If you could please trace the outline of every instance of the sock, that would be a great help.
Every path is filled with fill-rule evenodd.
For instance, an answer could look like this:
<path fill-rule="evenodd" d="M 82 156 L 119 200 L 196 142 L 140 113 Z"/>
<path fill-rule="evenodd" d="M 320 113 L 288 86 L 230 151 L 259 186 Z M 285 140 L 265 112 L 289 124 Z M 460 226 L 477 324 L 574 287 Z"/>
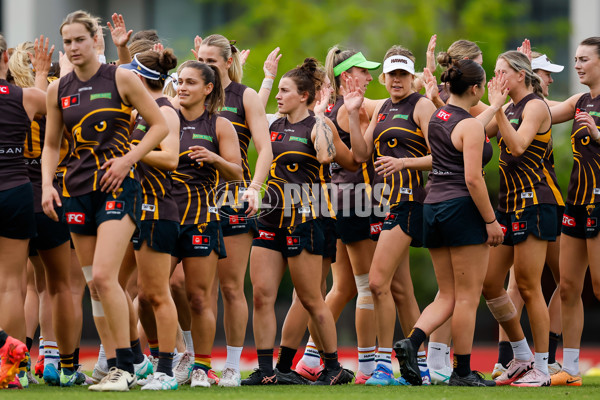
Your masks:
<path fill-rule="evenodd" d="M 508 368 L 508 363 L 514 358 L 512 346 L 510 342 L 506 341 L 502 341 L 498 343 L 498 360 L 497 362 L 501 364 L 504 368 Z"/>
<path fill-rule="evenodd" d="M 182 331 L 183 338 L 186 346 L 186 351 L 192 354 L 196 353 L 194 351 L 192 336 L 191 331 Z"/>
<path fill-rule="evenodd" d="M 26 346 L 28 350 L 28 352 L 30 352 L 33 344 L 33 338 L 27 337 L 26 338 Z"/>
<path fill-rule="evenodd" d="M 148 339 L 148 343 L 151 355 L 155 358 L 159 358 L 159 344 L 158 340 L 152 340 Z"/>
<path fill-rule="evenodd" d="M 135 340 L 130 342 L 130 344 L 134 357 L 134 364 L 139 364 L 143 362 L 144 360 L 144 356 L 142 352 L 140 343 L 139 338 Z"/>
<path fill-rule="evenodd" d="M 72 354 L 60 354 L 60 358 L 61 370 L 67 375 L 72 375 L 74 372 L 74 353 L 70 353 Z"/>
<path fill-rule="evenodd" d="M 98 360 L 101 361 L 105 361 L 107 360 L 106 355 L 104 348 L 102 344 L 100 344 L 100 347 L 98 356 Z"/>
<path fill-rule="evenodd" d="M 38 348 L 39 346 L 38 355 L 38 359 L 40 356 L 44 356 L 44 340 L 42 335 L 39 336 L 39 341 Z"/>
<path fill-rule="evenodd" d="M 391 370 L 392 368 L 391 356 L 392 352 L 392 348 L 385 348 L 379 347 L 375 356 L 375 361 L 377 365 L 377 366 L 382 365 Z"/>
<path fill-rule="evenodd" d="M 259 369 L 268 376 L 273 376 L 273 348 L 270 349 L 257 349 L 257 353 L 258 359 Z"/>
<path fill-rule="evenodd" d="M 413 344 L 414 348 L 418 350 L 423 342 L 426 340 L 427 336 L 424 331 L 418 328 L 413 328 L 413 329 L 409 335 L 408 338 L 411 342 Z"/>
<path fill-rule="evenodd" d="M 45 341 L 44 346 L 44 365 L 46 366 L 52 364 L 57 370 L 60 359 L 59 350 L 56 342 L 52 341 Z"/>
<path fill-rule="evenodd" d="M 577 376 L 580 375 L 579 366 L 579 356 L 580 350 L 573 348 L 563 348 L 563 370 L 573 376 Z"/>
<path fill-rule="evenodd" d="M 109 370 L 117 365 L 117 361 L 116 357 L 115 357 L 106 360 L 108 370 Z"/>
<path fill-rule="evenodd" d="M 277 362 L 276 367 L 279 371 L 283 373 L 287 373 L 291 372 L 291 367 L 295 356 L 297 352 L 297 349 L 286 347 L 284 346 L 280 346 L 278 358 Z"/>
<path fill-rule="evenodd" d="M 0 333 L 0 348 L 1 348 L 5 345 L 6 341 L 8 338 L 8 334 L 3 330 L 1 330 Z"/>
<path fill-rule="evenodd" d="M 375 359 L 375 352 L 376 346 L 370 347 L 358 347 L 358 370 L 366 375 L 372 375 L 373 372 L 376 366 Z"/>
<path fill-rule="evenodd" d="M 169 376 L 173 377 L 173 369 L 172 371 L 173 360 L 175 353 L 162 352 L 158 352 L 158 364 L 156 372 L 160 372 L 164 373 Z"/>
<path fill-rule="evenodd" d="M 545 374 L 548 374 L 548 356 L 549 356 L 548 352 L 540 353 L 536 352 L 535 355 L 535 360 L 534 367 Z"/>
<path fill-rule="evenodd" d="M 79 365 L 79 357 L 80 349 L 78 346 L 75 350 L 74 355 L 74 363 L 75 365 Z"/>
<path fill-rule="evenodd" d="M 243 347 L 239 347 L 227 346 L 227 356 L 224 368 L 230 368 L 238 372 L 240 371 L 240 361 Z"/>
<path fill-rule="evenodd" d="M 445 359 L 445 363 L 446 367 L 451 368 L 453 367 L 453 363 L 450 356 L 451 348 L 452 347 L 448 346 L 446 352 Z"/>
<path fill-rule="evenodd" d="M 445 343 L 433 342 L 429 341 L 428 345 L 427 360 L 427 364 L 430 370 L 441 370 L 446 366 L 445 363 L 446 352 L 448 347 Z"/>
<path fill-rule="evenodd" d="M 470 364 L 470 360 L 471 354 L 462 355 L 454 353 L 454 370 L 458 376 L 463 377 L 468 376 L 471 372 Z"/>
<path fill-rule="evenodd" d="M 548 364 L 552 364 L 556 362 L 555 355 L 556 357 L 556 351 L 562 335 L 551 332 L 549 334 L 549 353 Z"/>
<path fill-rule="evenodd" d="M 195 361 L 193 365 L 193 369 L 195 370 L 197 369 L 201 369 L 207 372 L 211 369 L 211 355 L 209 355 L 195 354 Z"/>
<path fill-rule="evenodd" d="M 130 374 L 134 374 L 134 355 L 130 346 L 126 348 L 116 349 L 116 363 L 117 368 L 130 373 Z"/>
<path fill-rule="evenodd" d="M 527 341 L 525 338 L 520 341 L 516 342 L 510 342 L 513 350 L 514 358 L 520 360 L 525 361 L 530 360 L 533 356 L 532 352 L 528 345 Z"/>
<path fill-rule="evenodd" d="M 333 370 L 338 369 L 340 365 L 338 361 L 338 355 L 337 350 L 336 352 L 330 353 L 323 353 L 323 357 L 325 366 L 325 368 L 329 370 Z"/>
<path fill-rule="evenodd" d="M 304 354 L 302 360 L 304 364 L 311 368 L 317 368 L 320 364 L 320 356 L 319 352 L 316 347 L 315 343 L 309 341 L 306 345 Z"/>

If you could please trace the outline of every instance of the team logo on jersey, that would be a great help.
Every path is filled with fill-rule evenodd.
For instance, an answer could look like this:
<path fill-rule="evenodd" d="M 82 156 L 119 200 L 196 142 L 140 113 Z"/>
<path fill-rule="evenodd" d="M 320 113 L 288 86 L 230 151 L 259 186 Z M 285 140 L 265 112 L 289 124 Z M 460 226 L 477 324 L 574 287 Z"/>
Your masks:
<path fill-rule="evenodd" d="M 229 107 L 225 106 L 220 110 L 223 111 L 228 111 L 233 113 L 237 113 L 238 111 L 239 110 L 235 107 Z"/>
<path fill-rule="evenodd" d="M 66 218 L 68 224 L 77 225 L 84 225 L 85 221 L 85 213 L 69 212 L 65 214 Z"/>
<path fill-rule="evenodd" d="M 288 231 L 291 235 L 295 230 L 295 226 L 291 226 L 287 228 Z"/>
<path fill-rule="evenodd" d="M 91 94 L 90 96 L 90 100 L 103 99 L 111 99 L 112 97 L 112 93 L 108 92 L 104 93 L 99 93 Z"/>
<path fill-rule="evenodd" d="M 564 226 L 570 227 L 574 227 L 576 226 L 576 222 L 574 218 L 565 214 L 563 215 L 562 224 Z"/>
<path fill-rule="evenodd" d="M 151 204 L 142 204 L 142 208 L 141 206 L 142 211 L 153 212 L 155 211 L 155 205 Z"/>
<path fill-rule="evenodd" d="M 381 233 L 383 225 L 383 222 L 377 222 L 379 223 L 374 223 L 370 224 L 370 233 L 371 235 L 375 235 Z"/>
<path fill-rule="evenodd" d="M 4 85 L 0 85 L 0 94 L 8 94 L 10 93 L 9 88 L 9 86 Z"/>
<path fill-rule="evenodd" d="M 392 119 L 401 119 L 408 120 L 408 115 L 401 114 L 397 114 L 395 115 L 394 115 Z"/>
<path fill-rule="evenodd" d="M 526 221 L 522 221 L 520 222 L 513 222 L 512 225 L 512 232 L 518 232 L 525 231 L 527 228 L 527 223 Z"/>
<path fill-rule="evenodd" d="M 192 238 L 192 244 L 195 245 L 209 245 L 210 243 L 210 236 L 202 235 L 193 235 Z"/>
<path fill-rule="evenodd" d="M 327 107 L 325 112 L 328 113 L 330 113 L 333 109 L 334 105 L 333 103 L 329 103 Z"/>
<path fill-rule="evenodd" d="M 271 134 L 271 142 L 282 142 L 286 135 L 286 134 L 282 132 L 278 132 L 272 131 Z"/>
<path fill-rule="evenodd" d="M 242 216 L 234 215 L 230 215 L 229 218 L 229 224 L 234 225 L 241 224 L 245 224 L 246 222 L 246 217 Z"/>
<path fill-rule="evenodd" d="M 586 223 L 586 227 L 590 228 L 598 226 L 597 225 L 597 218 L 595 217 L 588 217 Z"/>
<path fill-rule="evenodd" d="M 511 119 L 508 121 L 512 124 L 517 124 L 518 126 L 519 120 L 519 119 Z"/>
<path fill-rule="evenodd" d="M 286 239 L 287 245 L 290 246 L 296 246 L 300 244 L 300 237 L 296 236 L 287 236 Z"/>
<path fill-rule="evenodd" d="M 379 115 L 378 113 L 377 123 L 382 122 L 386 120 L 388 114 L 386 113 L 380 113 Z"/>
<path fill-rule="evenodd" d="M 275 239 L 275 233 L 262 230 L 259 230 L 259 239 L 264 240 L 268 240 L 270 241 Z"/>
<path fill-rule="evenodd" d="M 448 121 L 452 114 L 440 109 L 438 113 L 437 112 L 436 117 L 446 122 Z"/>
<path fill-rule="evenodd" d="M 490 140 L 488 136 L 487 135 L 486 133 L 485 138 L 486 143 L 490 143 Z"/>
<path fill-rule="evenodd" d="M 304 144 L 307 144 L 307 138 L 303 138 L 295 136 L 290 136 L 289 139 L 289 141 L 296 141 L 300 142 Z"/>
<path fill-rule="evenodd" d="M 517 210 L 515 213 L 515 217 L 518 219 L 520 219 L 523 213 L 523 210 Z"/>
<path fill-rule="evenodd" d="M 110 200 L 112 201 L 107 201 L 105 205 L 105 210 L 108 211 L 122 211 L 124 208 L 124 202 L 122 201 Z"/>
<path fill-rule="evenodd" d="M 386 218 L 385 216 L 385 221 L 391 220 L 395 220 L 396 218 L 396 214 L 392 213 L 387 213 Z"/>
<path fill-rule="evenodd" d="M 594 210 L 595 208 L 595 205 L 587 205 L 586 208 L 586 210 L 588 214 L 589 217 Z"/>
<path fill-rule="evenodd" d="M 61 98 L 61 101 L 62 109 L 65 109 L 74 106 L 78 106 L 80 103 L 80 95 L 78 92 L 77 94 L 66 96 Z"/>
<path fill-rule="evenodd" d="M 197 229 L 199 233 L 203 233 L 207 227 L 208 223 L 197 224 Z"/>

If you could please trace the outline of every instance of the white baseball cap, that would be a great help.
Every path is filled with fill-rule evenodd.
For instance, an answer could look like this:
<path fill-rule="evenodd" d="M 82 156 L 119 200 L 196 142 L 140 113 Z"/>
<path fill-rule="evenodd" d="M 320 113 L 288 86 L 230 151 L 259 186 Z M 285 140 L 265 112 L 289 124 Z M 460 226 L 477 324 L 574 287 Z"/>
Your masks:
<path fill-rule="evenodd" d="M 404 70 L 414 75 L 415 73 L 414 62 L 407 57 L 399 55 L 395 55 L 384 60 L 383 73 L 388 73 L 395 70 L 400 69 Z"/>
<path fill-rule="evenodd" d="M 556 73 L 561 72 L 564 68 L 564 66 L 559 65 L 551 63 L 547 56 L 544 54 L 536 58 L 532 59 L 531 66 L 532 64 L 532 70 L 540 69 L 546 71 Z"/>

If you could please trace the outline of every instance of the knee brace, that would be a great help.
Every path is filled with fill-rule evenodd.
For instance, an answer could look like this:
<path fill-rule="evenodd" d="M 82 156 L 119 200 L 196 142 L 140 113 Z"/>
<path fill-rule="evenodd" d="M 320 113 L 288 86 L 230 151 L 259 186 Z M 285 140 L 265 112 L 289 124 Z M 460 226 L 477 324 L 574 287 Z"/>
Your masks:
<path fill-rule="evenodd" d="M 99 300 L 99 298 L 93 298 L 98 296 L 96 290 L 90 290 L 91 299 L 92 313 L 93 317 L 103 317 L 105 316 L 102 304 Z M 85 279 L 88 284 L 92 281 L 92 266 L 83 266 L 82 269 Z"/>
<path fill-rule="evenodd" d="M 508 294 L 509 293 L 504 293 L 502 296 L 492 299 L 486 301 L 488 307 L 491 312 L 497 321 L 500 322 L 508 321 L 517 315 L 517 311 L 513 303 Z"/>
<path fill-rule="evenodd" d="M 356 308 L 361 309 L 374 310 L 374 304 L 371 292 L 369 286 L 369 278 L 368 274 L 356 275 L 354 276 L 358 294 L 356 305 Z"/>

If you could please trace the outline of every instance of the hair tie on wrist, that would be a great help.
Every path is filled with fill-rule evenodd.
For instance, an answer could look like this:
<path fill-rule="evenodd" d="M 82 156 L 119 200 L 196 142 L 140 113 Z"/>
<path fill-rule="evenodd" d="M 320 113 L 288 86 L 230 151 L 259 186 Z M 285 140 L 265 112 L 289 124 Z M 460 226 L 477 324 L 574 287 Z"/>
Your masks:
<path fill-rule="evenodd" d="M 484 221 L 487 225 L 491 224 L 495 222 L 496 222 L 497 219 L 495 217 L 491 222 L 486 222 Z"/>

